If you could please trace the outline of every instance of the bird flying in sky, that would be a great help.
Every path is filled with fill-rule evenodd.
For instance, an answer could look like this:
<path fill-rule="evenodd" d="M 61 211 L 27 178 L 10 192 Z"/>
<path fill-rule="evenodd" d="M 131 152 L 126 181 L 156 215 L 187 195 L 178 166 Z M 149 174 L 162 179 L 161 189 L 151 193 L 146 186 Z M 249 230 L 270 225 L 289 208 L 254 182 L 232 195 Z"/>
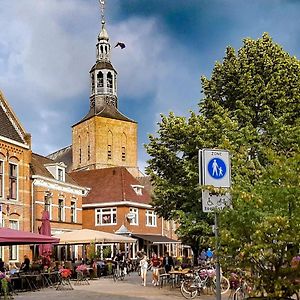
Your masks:
<path fill-rule="evenodd" d="M 123 49 L 126 47 L 124 43 L 120 42 L 118 42 L 115 46 L 115 48 L 119 46 L 122 50 Z"/>

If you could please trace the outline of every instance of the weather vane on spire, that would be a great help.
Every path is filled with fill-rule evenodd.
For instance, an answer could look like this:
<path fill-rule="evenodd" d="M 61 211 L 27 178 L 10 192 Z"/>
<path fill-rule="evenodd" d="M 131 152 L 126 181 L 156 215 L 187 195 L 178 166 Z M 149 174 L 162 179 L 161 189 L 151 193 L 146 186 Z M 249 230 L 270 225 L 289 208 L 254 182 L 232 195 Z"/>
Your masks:
<path fill-rule="evenodd" d="M 103 25 L 105 22 L 105 17 L 104 13 L 105 7 L 105 0 L 99 0 L 100 5 L 101 17 L 101 21 Z"/>

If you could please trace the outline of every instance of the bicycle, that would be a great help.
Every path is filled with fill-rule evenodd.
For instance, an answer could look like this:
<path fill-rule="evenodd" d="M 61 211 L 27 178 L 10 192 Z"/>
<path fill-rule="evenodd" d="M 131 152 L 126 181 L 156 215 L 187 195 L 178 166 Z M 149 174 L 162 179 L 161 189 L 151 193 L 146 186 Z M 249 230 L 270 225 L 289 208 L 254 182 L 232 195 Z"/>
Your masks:
<path fill-rule="evenodd" d="M 216 286 L 215 269 L 203 269 L 201 270 L 194 270 L 190 276 L 186 276 L 184 280 L 182 281 L 180 290 L 182 295 L 187 299 L 194 298 L 199 294 L 204 293 L 208 293 L 211 289 L 215 294 L 216 290 Z M 229 289 L 229 282 L 227 278 L 221 275 L 221 294 L 226 293 Z"/>
<path fill-rule="evenodd" d="M 122 281 L 123 281 L 125 277 L 124 266 L 122 263 L 118 262 L 117 263 L 116 265 L 113 269 L 113 279 L 115 282 L 120 279 Z"/>

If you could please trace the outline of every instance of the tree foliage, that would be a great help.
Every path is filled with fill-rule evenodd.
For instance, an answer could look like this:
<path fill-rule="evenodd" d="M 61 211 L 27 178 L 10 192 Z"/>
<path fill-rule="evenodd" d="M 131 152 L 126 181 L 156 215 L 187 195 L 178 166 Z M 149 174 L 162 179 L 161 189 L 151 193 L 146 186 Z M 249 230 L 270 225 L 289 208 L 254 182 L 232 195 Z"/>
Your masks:
<path fill-rule="evenodd" d="M 300 63 L 296 58 L 292 57 L 273 41 L 268 34 L 264 34 L 259 40 L 245 39 L 241 48 L 236 52 L 232 47 L 228 47 L 223 61 L 216 63 L 210 79 L 201 77 L 204 96 L 199 105 L 199 113 L 191 112 L 188 118 L 176 116 L 172 112 L 167 116 L 162 116 L 156 135 L 150 135 L 150 141 L 146 148 L 150 156 L 149 165 L 146 171 L 150 176 L 154 185 L 154 194 L 153 203 L 158 214 L 167 219 L 178 219 L 182 224 L 179 233 L 188 240 L 191 236 L 196 237 L 188 242 L 199 242 L 203 236 L 208 235 L 210 231 L 209 226 L 201 226 L 197 227 L 193 221 L 212 224 L 211 214 L 204 214 L 201 210 L 201 193 L 198 182 L 198 150 L 204 148 L 216 148 L 229 150 L 231 154 L 233 193 L 236 216 L 253 223 L 258 222 L 258 217 L 247 207 L 240 208 L 237 204 L 239 199 L 250 196 L 263 180 L 267 180 L 267 175 L 273 166 L 279 163 L 270 153 L 276 153 L 280 158 L 284 157 L 294 159 L 299 152 L 300 138 Z M 264 196 L 269 199 L 269 206 L 277 206 L 278 197 L 266 189 Z M 271 214 L 276 222 L 277 210 L 272 210 Z M 246 229 L 248 225 L 240 228 L 234 227 L 237 231 Z M 266 211 L 262 210 L 258 214 L 266 215 Z M 273 185 L 268 185 L 268 189 L 273 189 Z M 241 244 L 237 239 L 236 244 Z"/>

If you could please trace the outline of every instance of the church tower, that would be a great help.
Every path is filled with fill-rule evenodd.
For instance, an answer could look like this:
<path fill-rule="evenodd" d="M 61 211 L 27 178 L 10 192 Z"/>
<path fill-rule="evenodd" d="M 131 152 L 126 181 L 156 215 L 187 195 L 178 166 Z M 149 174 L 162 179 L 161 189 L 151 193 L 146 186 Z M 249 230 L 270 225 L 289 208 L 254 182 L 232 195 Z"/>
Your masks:
<path fill-rule="evenodd" d="M 134 176 L 138 176 L 137 157 L 137 123 L 121 113 L 118 109 L 117 84 L 117 73 L 111 62 L 111 46 L 109 42 L 109 37 L 105 27 L 104 8 L 104 0 L 100 0 L 101 12 L 101 29 L 97 39 L 96 50 L 96 62 L 90 71 L 90 106 L 88 114 L 80 121 L 72 126 L 72 171 L 97 169 L 120 166 L 126 167 Z"/>

